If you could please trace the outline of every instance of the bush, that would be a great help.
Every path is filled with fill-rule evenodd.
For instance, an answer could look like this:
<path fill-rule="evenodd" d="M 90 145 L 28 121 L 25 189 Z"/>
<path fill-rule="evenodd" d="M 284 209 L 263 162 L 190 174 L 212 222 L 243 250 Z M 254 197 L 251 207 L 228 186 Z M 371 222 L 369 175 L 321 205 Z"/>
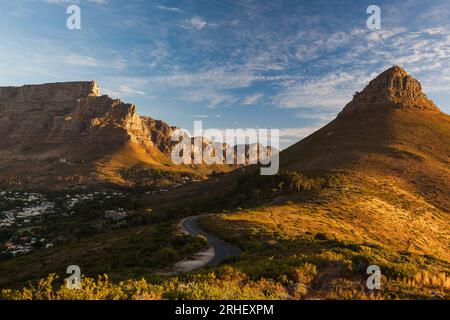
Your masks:
<path fill-rule="evenodd" d="M 7 300 L 121 300 L 125 299 L 142 300 L 157 300 L 162 298 L 161 289 L 158 285 L 148 284 L 146 280 L 128 280 L 124 282 L 114 283 L 110 281 L 107 275 L 99 276 L 96 280 L 91 278 L 82 277 L 82 288 L 79 290 L 68 289 L 65 284 L 59 286 L 55 283 L 59 276 L 52 274 L 46 278 L 39 280 L 35 285 L 31 285 L 21 290 L 13 290 L 7 289 L 1 291 L 0 298 Z"/>
<path fill-rule="evenodd" d="M 158 284 L 150 283 L 145 280 L 128 280 L 116 283 L 111 282 L 106 274 L 95 279 L 83 277 L 81 290 L 70 290 L 64 285 L 56 285 L 57 276 L 53 274 L 21 290 L 12 290 L 8 289 L 0 291 L 0 299 L 14 300 L 130 300 L 185 299 L 193 300 L 216 299 L 239 299 L 286 299 L 288 295 L 283 286 L 270 280 L 262 279 L 255 281 L 249 281 L 246 276 L 231 268 L 224 268 L 219 277 L 214 273 L 185 276 L 183 280 L 176 277 L 167 279 Z"/>
<path fill-rule="evenodd" d="M 309 263 L 305 263 L 298 267 L 293 268 L 288 274 L 288 279 L 296 283 L 309 284 L 317 275 L 317 267 L 313 264 Z"/>

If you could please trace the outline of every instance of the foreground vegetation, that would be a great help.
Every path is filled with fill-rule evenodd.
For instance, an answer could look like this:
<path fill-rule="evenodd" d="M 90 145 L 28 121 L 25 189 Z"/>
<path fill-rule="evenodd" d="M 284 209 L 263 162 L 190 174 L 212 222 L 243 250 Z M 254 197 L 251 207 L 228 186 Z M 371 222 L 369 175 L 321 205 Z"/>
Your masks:
<path fill-rule="evenodd" d="M 348 278 L 333 282 L 333 287 L 324 292 L 311 295 L 309 291 L 324 275 L 317 271 L 316 266 L 310 263 L 304 263 L 297 266 L 292 265 L 277 281 L 266 277 L 255 280 L 234 268 L 229 266 L 224 266 L 215 270 L 204 271 L 182 276 L 165 278 L 149 281 L 144 279 L 120 281 L 111 281 L 107 275 L 98 276 L 96 279 L 83 277 L 81 290 L 68 289 L 54 273 L 19 290 L 11 289 L 4 289 L 0 291 L 0 299 L 13 300 L 160 300 L 164 299 L 175 300 L 213 300 L 217 299 L 234 300 L 323 299 L 358 299 L 362 300 L 404 298 L 422 299 L 431 298 L 450 299 L 450 278 L 444 273 L 434 275 L 427 271 L 423 271 L 410 278 L 383 279 L 383 289 L 379 291 L 370 291 L 364 288 L 363 282 Z"/>
<path fill-rule="evenodd" d="M 29 299 L 48 300 L 73 299 L 92 300 L 103 299 L 112 300 L 127 299 L 148 300 L 171 299 L 282 299 L 289 297 L 284 288 L 273 281 L 262 279 L 258 281 L 251 281 L 244 275 L 231 268 L 223 268 L 219 271 L 168 278 L 163 280 L 150 282 L 146 280 L 130 280 L 119 282 L 110 281 L 107 275 L 100 276 L 96 279 L 83 277 L 81 290 L 68 290 L 64 284 L 58 284 L 57 276 L 51 275 L 21 290 L 1 290 L 0 299 Z"/>
<path fill-rule="evenodd" d="M 202 196 L 186 197 L 184 189 L 178 195 L 177 190 L 145 201 L 146 196 L 135 197 L 140 206 L 133 209 L 126 226 L 55 248 L 2 262 L 0 270 L 1 299 L 450 299 L 450 268 L 448 252 L 449 229 L 446 214 L 393 177 L 348 176 L 342 175 L 319 176 L 283 171 L 280 175 L 266 178 L 249 173 L 221 193 L 200 185 Z M 181 275 L 169 275 L 160 271 L 205 247 L 203 239 L 182 235 L 176 225 L 183 217 L 203 213 L 214 213 L 200 219 L 200 227 L 220 238 L 241 247 L 242 254 L 215 268 L 207 268 Z M 82 290 L 69 290 L 63 284 L 65 268 L 70 264 L 80 264 L 85 275 Z M 382 290 L 370 291 L 366 286 L 368 265 L 378 265 L 382 271 Z"/>

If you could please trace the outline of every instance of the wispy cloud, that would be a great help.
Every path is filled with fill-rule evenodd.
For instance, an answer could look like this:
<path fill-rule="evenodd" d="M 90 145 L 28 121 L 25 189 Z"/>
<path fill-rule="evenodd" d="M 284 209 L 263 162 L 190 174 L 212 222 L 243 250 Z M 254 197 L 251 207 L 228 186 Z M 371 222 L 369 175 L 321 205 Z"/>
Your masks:
<path fill-rule="evenodd" d="M 282 108 L 311 108 L 338 109 L 342 108 L 351 98 L 355 88 L 362 85 L 367 81 L 363 77 L 345 72 L 335 72 L 316 78 L 312 80 L 296 82 L 279 91 L 279 93 L 272 99 L 275 106 Z"/>
<path fill-rule="evenodd" d="M 425 92 L 440 104 L 446 104 L 450 96 L 450 24 L 447 18 L 450 13 L 450 3 L 446 0 L 436 0 L 432 2 L 385 0 L 379 1 L 382 11 L 382 29 L 377 31 L 368 30 L 365 25 L 365 9 L 356 1 L 325 8 L 323 2 L 267 0 L 252 1 L 206 1 L 202 7 L 192 1 L 124 1 L 125 7 L 118 1 L 94 0 L 18 0 L 0 2 L 0 10 L 5 13 L 0 22 L 0 35 L 5 49 L 0 54 L 0 82 L 7 84 L 59 81 L 78 79 L 97 79 L 108 93 L 118 98 L 141 102 L 143 108 L 159 111 L 169 121 L 183 121 L 181 109 L 190 107 L 189 114 L 206 115 L 214 108 L 214 113 L 232 113 L 242 126 L 265 124 L 275 127 L 288 127 L 296 129 L 296 137 L 332 119 L 352 98 L 354 92 L 362 90 L 369 80 L 393 64 L 400 64 L 422 83 Z M 55 5 L 82 4 L 83 30 L 69 32 L 65 27 L 65 10 L 41 5 L 44 3 Z M 157 103 L 153 104 L 147 97 L 156 97 Z M 264 108 L 244 107 L 263 104 Z M 283 139 L 298 139 L 286 135 Z M 306 128 L 296 128 L 304 124 Z"/>
<path fill-rule="evenodd" d="M 260 100 L 264 95 L 261 93 L 258 93 L 245 97 L 243 101 L 242 102 L 243 105 L 253 105 L 260 101 Z"/>
<path fill-rule="evenodd" d="M 107 4 L 107 0 L 86 0 L 86 2 L 88 2 L 102 5 Z"/>
<path fill-rule="evenodd" d="M 217 90 L 205 88 L 203 89 L 189 90 L 182 93 L 181 98 L 186 101 L 194 103 L 200 103 L 211 109 L 218 107 L 219 105 L 224 106 L 228 106 L 234 103 L 238 100 L 238 97 L 230 94 L 222 93 Z"/>
<path fill-rule="evenodd" d="M 292 128 L 284 128 L 280 129 L 280 143 L 281 149 L 282 149 L 295 143 L 310 135 L 315 132 L 321 128 L 321 125 L 315 125 L 313 126 L 300 127 Z"/>
<path fill-rule="evenodd" d="M 223 116 L 217 114 L 209 115 L 203 114 L 193 115 L 194 118 L 205 119 L 212 118 L 219 119 Z"/>
<path fill-rule="evenodd" d="M 79 4 L 86 3 L 90 3 L 99 5 L 103 5 L 107 4 L 107 0 L 42 0 L 45 2 L 51 4 L 60 5 Z"/>
<path fill-rule="evenodd" d="M 184 23 L 183 26 L 187 28 L 195 29 L 200 30 L 204 28 L 208 25 L 208 22 L 204 19 L 198 16 L 194 16 L 189 20 Z"/>
<path fill-rule="evenodd" d="M 93 58 L 93 57 L 77 55 L 70 55 L 65 58 L 65 61 L 67 64 L 81 66 L 86 66 L 95 67 L 100 65 L 100 64 L 97 59 Z"/>
<path fill-rule="evenodd" d="M 174 7 L 171 7 L 163 5 L 158 5 L 157 7 L 159 10 L 171 12 L 178 13 L 182 12 L 182 10 L 178 8 Z"/>
<path fill-rule="evenodd" d="M 312 120 L 320 124 L 323 124 L 329 122 L 335 118 L 336 118 L 336 112 L 323 111 L 319 110 L 320 111 L 314 110 L 316 111 L 303 111 L 295 113 L 295 116 L 299 118 L 299 119 Z"/>

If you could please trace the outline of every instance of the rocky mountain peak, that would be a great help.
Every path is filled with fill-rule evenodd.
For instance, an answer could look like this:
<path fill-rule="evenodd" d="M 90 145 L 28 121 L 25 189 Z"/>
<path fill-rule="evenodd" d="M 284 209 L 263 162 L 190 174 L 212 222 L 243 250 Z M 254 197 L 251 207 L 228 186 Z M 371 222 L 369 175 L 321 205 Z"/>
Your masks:
<path fill-rule="evenodd" d="M 368 84 L 362 92 L 357 92 L 351 102 L 344 108 L 344 112 L 357 111 L 369 109 L 395 108 L 410 109 L 424 109 L 428 110 L 439 111 L 435 104 L 423 93 L 421 83 L 411 76 L 400 66 L 393 66 L 380 74 Z"/>

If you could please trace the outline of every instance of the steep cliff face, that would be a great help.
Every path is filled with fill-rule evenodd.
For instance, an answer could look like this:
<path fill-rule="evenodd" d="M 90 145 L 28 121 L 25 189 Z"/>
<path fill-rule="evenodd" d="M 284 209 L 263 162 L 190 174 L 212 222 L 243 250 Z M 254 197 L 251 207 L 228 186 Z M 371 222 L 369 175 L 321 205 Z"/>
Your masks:
<path fill-rule="evenodd" d="M 107 96 L 100 96 L 100 90 L 95 82 L 76 82 L 74 83 L 61 83 L 16 87 L 0 88 L 0 134 L 3 138 L 0 145 L 3 149 L 8 148 L 26 150 L 28 155 L 34 153 L 51 152 L 51 156 L 62 156 L 66 158 L 79 157 L 87 157 L 91 159 L 102 155 L 102 150 L 119 148 L 127 143 L 135 143 L 143 147 L 149 156 L 158 151 L 150 139 L 150 131 L 146 124 L 137 113 L 135 106 L 112 99 Z M 67 147 L 75 145 L 79 147 L 75 153 L 68 152 Z"/>
<path fill-rule="evenodd" d="M 0 94 L 0 162 L 1 180 L 22 180 L 27 179 L 28 183 L 49 177 L 65 180 L 75 175 L 81 176 L 80 180 L 115 180 L 114 176 L 122 171 L 138 166 L 153 168 L 163 168 L 171 163 L 164 153 L 167 136 L 171 132 L 162 123 L 139 116 L 134 106 L 101 94 L 96 82 L 83 82 L 58 83 L 17 87 L 0 87 Z M 158 147 L 153 143 L 152 138 L 159 143 Z M 118 182 L 125 182 L 120 177 Z"/>
<path fill-rule="evenodd" d="M 164 122 L 160 120 L 156 120 L 149 117 L 141 117 L 142 120 L 148 128 L 150 132 L 150 136 L 152 141 L 159 150 L 168 156 L 170 156 L 171 151 L 174 145 L 174 143 L 171 138 L 173 133 L 178 127 L 171 126 Z"/>

